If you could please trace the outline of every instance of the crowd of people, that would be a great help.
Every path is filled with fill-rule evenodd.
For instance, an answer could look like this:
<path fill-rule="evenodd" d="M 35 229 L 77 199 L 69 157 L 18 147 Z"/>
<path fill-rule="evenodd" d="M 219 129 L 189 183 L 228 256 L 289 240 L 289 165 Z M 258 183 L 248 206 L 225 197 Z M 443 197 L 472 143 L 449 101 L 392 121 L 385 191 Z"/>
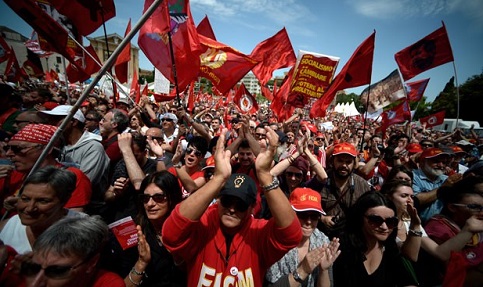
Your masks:
<path fill-rule="evenodd" d="M 242 114 L 233 102 L 222 108 L 210 100 L 196 103 L 192 111 L 187 110 L 183 99 L 157 103 L 144 95 L 137 104 L 130 97 L 113 100 L 95 88 L 74 114 L 73 108 L 82 91 L 65 91 L 52 84 L 31 82 L 18 85 L 0 82 L 0 184 L 3 219 L 0 223 L 0 286 L 7 286 L 370 286 L 483 286 L 483 138 L 472 131 L 456 130 L 446 133 L 410 123 L 391 126 L 382 134 L 380 122 L 331 112 L 324 118 L 310 119 L 306 111 L 299 109 L 288 119 L 278 119 L 267 106 L 253 114 Z M 136 226 L 137 244 L 125 249 L 109 225 L 131 218 Z M 58 131 L 58 140 L 49 144 Z M 72 113 L 69 123 L 62 123 Z"/>

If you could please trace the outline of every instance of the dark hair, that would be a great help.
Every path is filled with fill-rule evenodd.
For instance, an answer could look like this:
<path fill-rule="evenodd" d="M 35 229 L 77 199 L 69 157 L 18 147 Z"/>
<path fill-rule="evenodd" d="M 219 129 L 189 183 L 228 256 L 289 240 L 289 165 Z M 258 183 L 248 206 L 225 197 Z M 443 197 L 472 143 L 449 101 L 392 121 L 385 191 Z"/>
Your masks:
<path fill-rule="evenodd" d="M 116 129 L 118 133 L 122 133 L 129 125 L 129 118 L 124 112 L 119 109 L 111 109 L 110 112 L 112 112 L 113 116 L 111 121 L 112 123 L 116 123 L 117 125 Z"/>
<path fill-rule="evenodd" d="M 189 141 L 187 146 L 193 146 L 204 155 L 205 155 L 208 149 L 208 142 L 204 137 L 200 136 L 193 136 Z"/>
<path fill-rule="evenodd" d="M 102 118 L 102 115 L 98 112 L 95 110 L 89 110 L 86 114 L 86 116 L 91 115 L 92 115 L 92 117 L 96 122 L 100 122 Z"/>
<path fill-rule="evenodd" d="M 247 139 L 242 139 L 241 143 L 240 141 L 239 149 L 241 148 L 250 149 L 251 149 L 251 148 Z"/>
<path fill-rule="evenodd" d="M 385 181 L 381 188 L 380 192 L 386 196 L 389 197 L 396 192 L 396 191 L 399 187 L 404 186 L 412 188 L 412 185 L 408 182 L 404 180 L 396 179 L 392 179 L 388 181 Z"/>
<path fill-rule="evenodd" d="M 132 135 L 132 143 L 138 147 L 140 151 L 145 151 L 147 146 L 147 137 L 137 132 L 133 132 Z"/>
<path fill-rule="evenodd" d="M 213 153 L 213 149 L 216 147 L 218 139 L 219 139 L 219 136 L 214 136 L 210 141 L 208 147 L 208 151 L 211 153 Z"/>
<path fill-rule="evenodd" d="M 22 193 L 26 185 L 31 184 L 47 184 L 54 190 L 56 195 L 63 204 L 67 203 L 76 187 L 76 182 L 77 178 L 75 174 L 67 169 L 59 168 L 52 166 L 46 166 L 36 171 L 29 176 L 25 181 L 20 193 Z"/>
<path fill-rule="evenodd" d="M 407 167 L 403 165 L 395 165 L 388 174 L 385 180 L 389 181 L 395 179 L 396 174 L 400 172 L 402 172 L 408 175 L 411 179 L 412 182 L 414 178 L 414 176 L 412 170 Z"/>
<path fill-rule="evenodd" d="M 483 176 L 468 176 L 459 181 L 450 187 L 443 186 L 438 189 L 437 194 L 438 199 L 442 201 L 443 207 L 441 214 L 449 216 L 452 215 L 447 206 L 453 203 L 459 203 L 464 196 L 476 194 L 482 196 L 483 196 L 483 192 L 477 189 L 477 185 L 483 183 Z"/>

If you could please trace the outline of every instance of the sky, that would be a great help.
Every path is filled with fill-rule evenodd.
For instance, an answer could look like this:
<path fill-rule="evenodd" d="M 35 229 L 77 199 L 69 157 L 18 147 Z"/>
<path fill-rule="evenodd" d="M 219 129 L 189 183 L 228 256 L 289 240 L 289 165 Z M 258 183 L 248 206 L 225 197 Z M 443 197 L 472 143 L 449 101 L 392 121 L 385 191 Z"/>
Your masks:
<path fill-rule="evenodd" d="M 479 0 L 190 0 L 191 9 L 196 25 L 207 15 L 218 41 L 231 46 L 248 55 L 258 43 L 272 36 L 285 26 L 296 54 L 302 50 L 340 57 L 337 74 L 351 56 L 355 49 L 375 30 L 376 34 L 372 79 L 372 84 L 384 78 L 398 67 L 394 59 L 394 54 L 424 37 L 440 27 L 444 21 L 453 51 L 458 83 L 463 84 L 469 77 L 483 73 L 483 1 Z M 117 15 L 106 23 L 107 34 L 116 33 L 123 36 L 129 18 L 132 18 L 132 27 L 141 18 L 144 0 L 115 0 Z M 430 78 L 425 95 L 430 103 L 442 91 L 445 85 L 455 73 L 453 63 L 447 63 L 418 75 L 409 81 Z M 30 35 L 32 28 L 12 11 L 2 0 L 0 6 L 0 25 L 7 26 L 26 36 Z M 140 57 L 140 68 L 152 70 L 153 66 L 141 52 Z M 355 88 L 345 90 L 359 95 L 367 85 Z M 89 36 L 102 36 L 103 32 L 102 27 Z M 287 69 L 276 70 L 275 75 L 281 76 Z M 137 35 L 131 42 L 137 46 Z"/>

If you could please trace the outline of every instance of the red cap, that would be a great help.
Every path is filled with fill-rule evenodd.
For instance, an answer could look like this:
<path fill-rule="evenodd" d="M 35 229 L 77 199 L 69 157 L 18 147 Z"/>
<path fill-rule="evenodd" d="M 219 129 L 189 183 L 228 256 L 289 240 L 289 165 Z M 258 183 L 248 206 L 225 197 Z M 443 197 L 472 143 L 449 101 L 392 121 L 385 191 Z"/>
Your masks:
<path fill-rule="evenodd" d="M 213 168 L 215 167 L 215 163 L 214 156 L 211 156 L 206 159 L 206 163 L 205 167 L 202 168 L 202 170 L 204 170 L 208 168 Z"/>
<path fill-rule="evenodd" d="M 416 143 L 411 143 L 406 146 L 406 150 L 411 154 L 413 154 L 418 153 L 423 151 L 423 150 L 420 144 Z"/>
<path fill-rule="evenodd" d="M 343 143 L 336 144 L 334 147 L 332 155 L 334 156 L 337 155 L 344 154 L 348 154 L 354 157 L 358 156 L 357 155 L 357 152 L 354 146 L 354 145 L 351 144 L 346 142 L 341 142 Z"/>
<path fill-rule="evenodd" d="M 457 146 L 452 146 L 450 147 L 455 154 L 460 153 L 466 154 L 466 153 L 461 147 Z"/>
<path fill-rule="evenodd" d="M 324 215 L 327 214 L 322 210 L 321 199 L 321 194 L 312 189 L 308 188 L 297 187 L 290 195 L 289 200 L 294 210 L 299 212 L 310 211 L 316 211 Z"/>
<path fill-rule="evenodd" d="M 442 155 L 448 155 L 448 153 L 444 152 L 442 149 L 433 147 L 432 148 L 428 148 L 423 151 L 420 157 L 420 161 L 421 160 L 429 158 L 433 158 Z"/>

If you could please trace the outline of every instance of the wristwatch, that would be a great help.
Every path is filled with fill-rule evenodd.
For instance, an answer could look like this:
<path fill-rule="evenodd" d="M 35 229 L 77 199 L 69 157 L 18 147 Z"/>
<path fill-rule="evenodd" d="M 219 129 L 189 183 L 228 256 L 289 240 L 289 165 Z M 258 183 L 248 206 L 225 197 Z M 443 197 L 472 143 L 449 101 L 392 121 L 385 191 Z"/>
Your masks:
<path fill-rule="evenodd" d="M 408 235 L 413 236 L 420 237 L 424 236 L 423 235 L 422 231 L 418 230 L 414 230 L 410 229 L 408 231 Z"/>
<path fill-rule="evenodd" d="M 264 186 L 262 186 L 263 191 L 266 192 L 267 192 L 274 189 L 278 188 L 280 183 L 277 177 L 276 176 L 272 179 L 274 180 L 269 184 Z"/>
<path fill-rule="evenodd" d="M 296 281 L 301 284 L 306 280 L 303 280 L 300 276 L 300 275 L 297 270 L 296 268 L 292 273 L 293 276 L 295 281 Z"/>

